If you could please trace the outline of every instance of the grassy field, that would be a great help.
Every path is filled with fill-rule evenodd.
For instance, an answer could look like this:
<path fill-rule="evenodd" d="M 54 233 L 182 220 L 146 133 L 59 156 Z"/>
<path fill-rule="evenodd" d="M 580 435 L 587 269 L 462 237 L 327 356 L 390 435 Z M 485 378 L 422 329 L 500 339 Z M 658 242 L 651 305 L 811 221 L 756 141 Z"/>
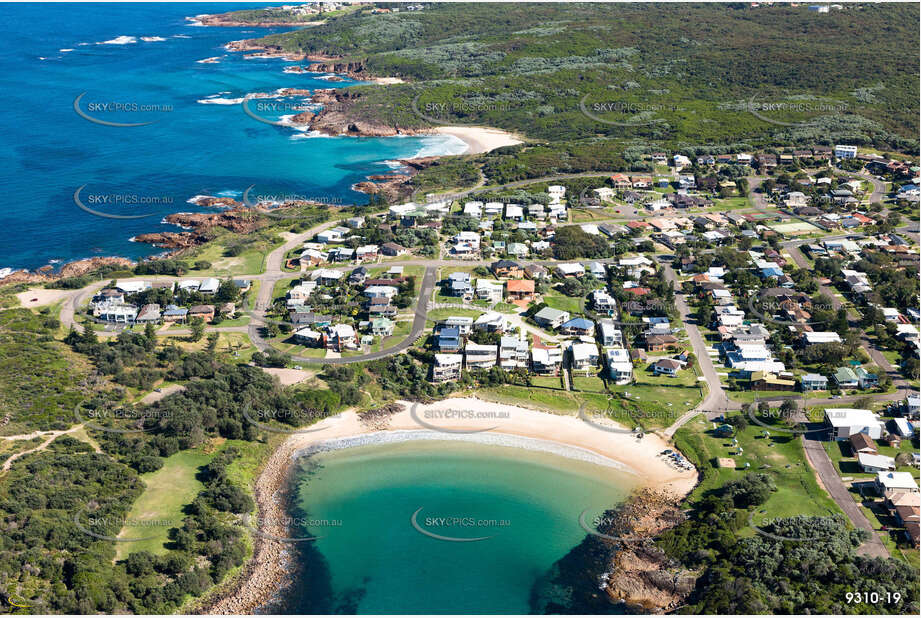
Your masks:
<path fill-rule="evenodd" d="M 578 314 L 582 313 L 585 300 L 583 297 L 568 297 L 559 292 L 554 290 L 543 295 L 542 299 L 548 306 L 561 311 L 565 311 L 571 314 Z"/>
<path fill-rule="evenodd" d="M 588 410 L 603 411 L 607 405 L 607 395 L 592 393 L 575 393 L 562 390 L 557 379 L 552 379 L 557 380 L 555 388 L 546 388 L 535 385 L 531 387 L 508 385 L 483 389 L 476 391 L 477 396 L 487 400 L 510 405 L 520 405 L 556 413 L 574 414 L 582 403 L 586 401 Z"/>
<path fill-rule="evenodd" d="M 170 528 L 181 526 L 184 507 L 191 502 L 204 486 L 196 477 L 199 469 L 211 460 L 211 455 L 197 449 L 179 452 L 165 459 L 162 469 L 141 476 L 146 488 L 143 494 L 136 500 L 126 519 L 126 524 L 119 534 L 120 538 L 143 538 L 144 540 L 116 543 L 116 559 L 122 559 L 132 552 L 148 551 L 154 554 L 164 554 Z"/>
<path fill-rule="evenodd" d="M 818 516 L 840 514 L 838 507 L 818 484 L 814 473 L 807 463 L 800 437 L 776 432 L 769 438 L 763 437 L 764 428 L 754 424 L 735 434 L 743 453 L 738 454 L 738 447 L 733 447 L 731 439 L 716 437 L 712 431 L 716 424 L 699 417 L 679 430 L 675 435 L 675 446 L 702 471 L 702 480 L 691 496 L 697 500 L 709 491 L 745 474 L 745 466 L 749 463 L 748 471 L 766 473 L 772 477 L 777 488 L 755 517 L 755 524 L 768 518 L 802 515 Z M 734 457 L 736 468 L 718 468 L 716 458 Z"/>

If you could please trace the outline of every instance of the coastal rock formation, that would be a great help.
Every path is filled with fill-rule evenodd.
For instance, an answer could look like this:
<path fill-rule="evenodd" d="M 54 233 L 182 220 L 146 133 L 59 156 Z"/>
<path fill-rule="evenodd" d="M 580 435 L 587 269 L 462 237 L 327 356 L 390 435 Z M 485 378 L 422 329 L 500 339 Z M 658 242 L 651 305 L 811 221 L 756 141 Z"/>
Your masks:
<path fill-rule="evenodd" d="M 664 613 L 680 606 L 694 587 L 695 576 L 670 559 L 651 541 L 654 537 L 683 520 L 684 516 L 675 498 L 667 493 L 647 488 L 639 491 L 618 508 L 605 512 L 597 531 L 618 541 L 595 535 L 589 535 L 551 568 L 534 586 L 531 596 L 531 614 L 599 614 L 622 613 L 616 604 L 624 603 L 628 613 Z"/>
<path fill-rule="evenodd" d="M 694 587 L 696 580 L 695 576 L 670 558 L 650 540 L 655 536 L 683 521 L 686 517 L 669 494 L 647 488 L 641 491 L 612 513 L 607 526 L 602 526 L 602 533 L 638 539 L 625 542 L 620 550 L 615 553 L 607 578 L 606 591 L 613 602 L 623 601 L 629 606 L 640 607 L 649 612 L 668 611 L 679 606 Z"/>
<path fill-rule="evenodd" d="M 246 21 L 236 20 L 228 14 L 204 14 L 195 16 L 195 20 L 204 26 L 225 27 L 300 27 L 325 23 L 325 20 L 319 20 L 312 22 L 306 22 L 302 20 L 284 20 Z"/>
<path fill-rule="evenodd" d="M 228 197 L 202 196 L 199 196 L 190 200 L 196 205 L 204 207 L 221 208 L 231 208 L 239 206 L 241 203 L 232 198 Z"/>
<path fill-rule="evenodd" d="M 369 76 L 365 72 L 365 66 L 363 62 L 359 61 L 357 62 L 317 62 L 309 64 L 307 70 L 311 72 L 323 72 L 343 74 L 351 78 L 360 80 Z"/>
<path fill-rule="evenodd" d="M 160 233 L 153 233 L 141 234 L 134 237 L 134 241 L 153 245 L 157 247 L 174 250 L 194 247 L 199 245 L 207 240 L 198 234 L 190 232 L 183 232 L 179 233 L 169 232 L 162 232 Z"/>
<path fill-rule="evenodd" d="M 215 227 L 220 227 L 238 233 L 250 233 L 263 225 L 256 213 L 249 208 L 239 207 L 234 209 L 215 214 L 199 213 L 173 213 L 163 219 L 168 223 L 178 225 L 185 228 L 190 228 L 199 231 Z"/>
<path fill-rule="evenodd" d="M 409 183 L 411 179 L 411 175 L 397 174 L 390 174 L 386 175 L 377 175 L 369 176 L 369 181 L 357 183 L 351 188 L 356 191 L 368 194 L 381 194 L 388 202 L 397 200 L 410 194 L 412 189 Z M 380 182 L 372 182 L 376 180 Z"/>
<path fill-rule="evenodd" d="M 24 270 L 15 271 L 0 281 L 0 285 L 4 285 L 24 283 L 44 283 L 61 279 L 80 276 L 106 266 L 128 269 L 134 268 L 135 263 L 125 258 L 113 257 L 96 257 L 76 261 L 66 264 L 56 273 L 52 272 L 54 268 L 50 265 L 39 268 L 36 273 Z"/>
<path fill-rule="evenodd" d="M 268 58 L 279 57 L 292 62 L 302 61 L 306 59 L 306 55 L 302 53 L 289 52 L 276 45 L 266 45 L 258 43 L 253 39 L 231 41 L 224 46 L 226 50 L 234 52 L 256 52 L 247 55 L 246 57 L 257 58 Z"/>
<path fill-rule="evenodd" d="M 314 116 L 313 112 L 305 111 L 290 117 L 289 122 L 294 125 L 306 125 L 310 123 Z"/>

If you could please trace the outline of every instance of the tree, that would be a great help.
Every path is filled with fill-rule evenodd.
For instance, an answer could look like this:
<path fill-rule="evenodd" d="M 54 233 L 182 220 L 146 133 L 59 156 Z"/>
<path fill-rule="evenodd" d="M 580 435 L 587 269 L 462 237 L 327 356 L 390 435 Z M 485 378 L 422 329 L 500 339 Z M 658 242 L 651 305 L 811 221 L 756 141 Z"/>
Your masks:
<path fill-rule="evenodd" d="M 146 347 L 148 351 L 152 351 L 156 345 L 156 330 L 152 323 L 148 322 L 145 326 L 144 332 L 144 336 L 146 340 Z"/>
<path fill-rule="evenodd" d="M 205 330 L 205 324 L 203 319 L 196 316 L 191 319 L 190 326 L 191 331 L 188 339 L 192 342 L 197 342 L 203 337 Z"/>
<path fill-rule="evenodd" d="M 777 490 L 776 486 L 772 478 L 766 474 L 760 473 L 754 474 L 750 473 L 739 479 L 727 483 L 723 488 L 723 494 L 732 499 L 737 508 L 748 508 L 762 504 L 770 497 L 771 493 Z"/>
<path fill-rule="evenodd" d="M 207 339 L 206 351 L 210 354 L 214 355 L 219 337 L 219 333 L 213 332 L 208 334 Z"/>

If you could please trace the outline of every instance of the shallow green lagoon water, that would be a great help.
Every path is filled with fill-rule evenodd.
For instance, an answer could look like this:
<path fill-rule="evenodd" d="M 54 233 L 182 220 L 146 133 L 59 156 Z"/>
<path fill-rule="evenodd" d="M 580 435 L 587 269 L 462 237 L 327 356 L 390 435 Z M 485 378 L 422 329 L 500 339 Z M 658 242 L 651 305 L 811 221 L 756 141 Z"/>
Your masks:
<path fill-rule="evenodd" d="M 580 512 L 590 508 L 590 517 L 623 501 L 636 479 L 622 470 L 552 454 L 511 447 L 452 441 L 417 440 L 399 443 L 356 447 L 315 454 L 303 461 L 296 474 L 295 514 L 300 519 L 327 520 L 301 530 L 321 539 L 297 545 L 294 554 L 302 569 L 275 610 L 294 613 L 529 613 L 533 584 L 587 535 L 579 523 Z M 452 541 L 433 538 L 416 529 L 410 519 L 417 510 L 416 523 L 423 531 L 454 539 L 490 537 L 479 541 Z"/>

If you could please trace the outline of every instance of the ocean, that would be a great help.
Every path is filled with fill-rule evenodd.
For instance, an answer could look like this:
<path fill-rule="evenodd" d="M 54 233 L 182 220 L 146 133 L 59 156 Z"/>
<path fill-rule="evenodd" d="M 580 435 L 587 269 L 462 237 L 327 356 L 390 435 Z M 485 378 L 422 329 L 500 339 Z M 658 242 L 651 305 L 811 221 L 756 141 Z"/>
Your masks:
<path fill-rule="evenodd" d="M 303 197 L 335 205 L 367 202 L 367 196 L 350 189 L 369 175 L 393 171 L 393 159 L 464 152 L 465 144 L 452 136 L 380 138 L 321 137 L 259 121 L 245 114 L 240 99 L 251 92 L 273 93 L 280 88 L 312 89 L 344 86 L 354 82 L 329 82 L 326 75 L 284 73 L 284 67 L 296 64 L 279 59 L 245 59 L 222 48 L 227 42 L 286 30 L 282 28 L 217 28 L 196 26 L 185 17 L 242 8 L 237 4 L 61 4 L 6 4 L 0 30 L 5 44 L 0 52 L 0 75 L 6 100 L 6 112 L 0 116 L 2 180 L 8 199 L 0 214 L 0 267 L 31 269 L 96 256 L 122 256 L 136 259 L 159 253 L 159 249 L 129 239 L 144 232 L 181 231 L 160 221 L 167 213 L 209 211 L 186 202 L 198 194 L 238 197 L 252 185 L 251 195 Z M 294 113 L 302 98 L 251 100 L 249 109 L 270 122 Z M 115 219 L 96 216 L 78 208 L 73 197 L 78 188 L 81 203 L 98 212 L 137 218 Z M 90 118 L 113 124 L 97 124 L 75 112 L 75 99 L 83 94 L 76 107 Z"/>
<path fill-rule="evenodd" d="M 416 441 L 359 446 L 315 454 L 301 460 L 294 475 L 292 517 L 295 538 L 315 538 L 290 544 L 291 555 L 299 567 L 292 583 L 263 612 L 298 614 L 517 614 L 540 613 L 548 598 L 579 611 L 578 601 L 559 590 L 559 564 L 588 536 L 579 519 L 585 510 L 589 526 L 604 510 L 620 503 L 636 482 L 624 471 L 554 454 L 499 445 L 437 440 Z M 619 606 L 605 602 L 606 609 L 590 608 L 594 612 L 621 613 Z"/>

